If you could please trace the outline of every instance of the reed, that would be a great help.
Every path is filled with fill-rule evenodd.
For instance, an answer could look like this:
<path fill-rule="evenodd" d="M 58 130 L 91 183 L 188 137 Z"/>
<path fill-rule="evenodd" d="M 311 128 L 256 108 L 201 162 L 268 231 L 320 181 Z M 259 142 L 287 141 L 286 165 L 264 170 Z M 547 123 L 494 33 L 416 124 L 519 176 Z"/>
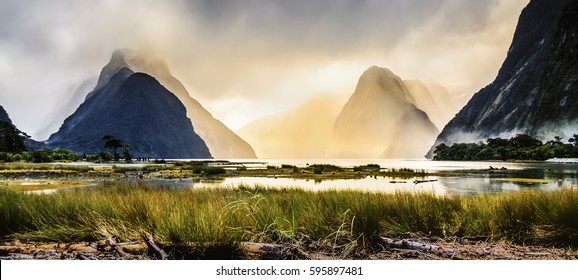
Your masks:
<path fill-rule="evenodd" d="M 160 242 L 168 244 L 203 244 L 234 249 L 240 241 L 269 242 L 292 242 L 305 235 L 314 240 L 325 239 L 342 252 L 362 252 L 379 247 L 380 237 L 386 235 L 399 235 L 411 232 L 439 236 L 486 236 L 492 240 L 530 244 L 543 244 L 578 247 L 578 190 L 566 189 L 552 192 L 522 191 L 510 194 L 469 196 L 438 196 L 428 193 L 373 193 L 358 191 L 323 191 L 315 192 L 292 188 L 281 189 L 264 186 L 244 186 L 225 188 L 180 189 L 160 185 L 152 186 L 139 182 L 113 182 L 92 189 L 80 188 L 48 195 L 31 195 L 0 187 L 0 237 L 5 240 L 16 239 L 32 241 L 91 241 L 114 235 L 120 240 L 134 240 L 151 233 Z"/>

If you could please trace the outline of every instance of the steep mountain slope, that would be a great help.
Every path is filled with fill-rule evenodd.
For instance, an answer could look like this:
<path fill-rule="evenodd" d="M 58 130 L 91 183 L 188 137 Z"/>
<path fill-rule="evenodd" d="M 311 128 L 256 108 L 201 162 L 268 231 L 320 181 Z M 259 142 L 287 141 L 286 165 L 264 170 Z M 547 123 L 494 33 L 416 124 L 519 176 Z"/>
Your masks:
<path fill-rule="evenodd" d="M 96 84 L 97 77 L 93 77 L 85 80 L 82 82 L 74 85 L 69 89 L 69 93 L 61 99 L 58 106 L 52 109 L 45 117 L 42 125 L 42 129 L 36 132 L 37 139 L 45 140 L 60 127 L 66 117 L 70 116 L 82 103 L 85 99 L 87 94 L 93 90 Z"/>
<path fill-rule="evenodd" d="M 333 130 L 333 139 L 330 150 L 330 156 L 334 158 L 423 158 L 429 148 L 429 144 L 439 132 L 426 113 L 416 107 L 416 101 L 400 78 L 387 69 L 374 66 L 364 72 L 359 79 L 356 89 L 337 118 Z"/>
<path fill-rule="evenodd" d="M 0 105 L 0 121 L 2 121 L 6 122 L 10 124 L 12 124 L 12 122 L 4 108 Z"/>
<path fill-rule="evenodd" d="M 77 153 L 87 153 L 94 154 L 100 152 L 104 143 L 102 139 L 104 135 L 112 135 L 130 145 L 130 150 L 134 157 L 171 158 L 211 158 L 209 150 L 202 139 L 196 134 L 190 121 L 187 117 L 185 107 L 176 96 L 161 85 L 155 78 L 143 73 L 136 73 L 126 68 L 122 68 L 97 86 L 75 112 L 65 120 L 59 131 L 53 134 L 46 143 L 53 148 L 65 148 Z"/>
<path fill-rule="evenodd" d="M 116 73 L 123 68 L 128 68 L 135 72 L 141 72 L 149 74 L 158 80 L 163 86 L 176 95 L 185 106 L 187 115 L 191 120 L 196 131 L 208 146 L 211 153 L 215 158 L 256 158 L 255 153 L 251 146 L 232 131 L 221 122 L 213 117 L 200 103 L 191 97 L 181 82 L 172 76 L 166 63 L 152 55 L 143 52 L 126 49 L 122 49 L 114 52 L 110 61 L 103 69 L 98 82 L 97 89 L 105 84 Z"/>
<path fill-rule="evenodd" d="M 404 83 L 416 102 L 416 106 L 427 113 L 432 122 L 440 129 L 444 127 L 460 108 L 458 108 L 458 101 L 455 97 L 451 96 L 446 88 L 435 84 L 429 83 L 427 84 L 419 80 L 404 80 Z"/>
<path fill-rule="evenodd" d="M 260 119 L 249 124 L 237 131 L 239 135 L 248 141 L 255 150 L 259 158 L 310 159 L 326 158 L 326 151 L 331 140 L 335 120 L 345 102 L 338 97 L 332 96 L 313 96 L 297 109 L 291 110 L 268 117 Z"/>
<path fill-rule="evenodd" d="M 473 142 L 497 136 L 509 137 L 517 133 L 524 133 L 549 141 L 556 135 L 566 138 L 578 132 L 578 23 L 578 1 L 570 0 L 549 1 L 545 0 L 532 0 L 522 12 L 507 56 L 494 82 L 479 91 L 443 130 L 435 142 L 432 148 L 440 143 Z"/>

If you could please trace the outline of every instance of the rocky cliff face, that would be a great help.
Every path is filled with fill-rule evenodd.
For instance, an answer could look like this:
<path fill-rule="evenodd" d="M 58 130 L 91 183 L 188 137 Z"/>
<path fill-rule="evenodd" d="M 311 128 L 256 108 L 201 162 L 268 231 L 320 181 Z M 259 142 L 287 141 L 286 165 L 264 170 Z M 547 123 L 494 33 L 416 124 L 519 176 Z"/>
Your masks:
<path fill-rule="evenodd" d="M 426 113 L 416 106 L 416 100 L 409 91 L 401 79 L 387 69 L 373 66 L 363 73 L 353 94 L 335 121 L 333 132 L 333 139 L 330 149 L 330 156 L 334 158 L 423 158 L 429 147 L 429 141 L 433 140 L 439 132 Z"/>
<path fill-rule="evenodd" d="M 570 0 L 549 1 L 545 0 L 532 0 L 522 12 L 507 56 L 494 82 L 477 92 L 463 109 L 447 124 L 435 142 L 434 147 L 440 143 L 473 142 L 497 136 L 509 137 L 518 133 L 524 133 L 549 141 L 556 135 L 566 138 L 578 132 L 578 23 L 578 1 Z"/>
<path fill-rule="evenodd" d="M 122 49 L 114 52 L 110 62 L 103 68 L 98 82 L 97 89 L 101 87 L 122 68 L 127 68 L 135 72 L 141 72 L 146 73 L 157 79 L 166 89 L 175 94 L 184 105 L 186 109 L 187 117 L 191 120 L 196 132 L 205 142 L 214 158 L 244 158 L 249 159 L 256 158 L 256 154 L 250 145 L 232 131 L 221 122 L 213 117 L 198 101 L 191 97 L 181 82 L 176 79 L 170 72 L 166 63 L 155 56 L 143 52 L 126 49 Z"/>
<path fill-rule="evenodd" d="M 74 113 L 65 120 L 59 131 L 53 134 L 46 143 L 53 148 L 65 148 L 77 153 L 84 153 L 95 154 L 101 151 L 104 144 L 103 135 L 111 135 L 129 145 L 133 157 L 170 158 L 211 158 L 209 150 L 205 143 L 195 132 L 190 120 L 186 115 L 186 109 L 180 100 L 150 75 L 142 73 L 136 73 L 127 68 L 122 68 L 113 75 L 100 80 L 98 85 Z"/>

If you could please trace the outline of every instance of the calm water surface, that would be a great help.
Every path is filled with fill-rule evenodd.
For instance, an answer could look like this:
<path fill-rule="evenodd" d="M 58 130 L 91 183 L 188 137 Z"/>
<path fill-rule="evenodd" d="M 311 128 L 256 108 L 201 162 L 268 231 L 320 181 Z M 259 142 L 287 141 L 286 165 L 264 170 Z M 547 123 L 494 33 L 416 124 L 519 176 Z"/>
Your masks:
<path fill-rule="evenodd" d="M 548 191 L 578 186 L 578 164 L 535 163 L 485 162 L 462 162 L 415 160 L 260 160 L 258 161 L 243 161 L 243 166 L 250 168 L 263 168 L 269 165 L 281 166 L 281 164 L 289 164 L 304 167 L 314 164 L 332 164 L 344 167 L 350 167 L 369 164 L 379 164 L 381 168 L 388 169 L 397 168 L 407 168 L 432 172 L 441 171 L 487 170 L 491 167 L 498 169 L 505 168 L 509 171 L 505 174 L 501 172 L 481 172 L 469 174 L 465 176 L 443 177 L 431 176 L 408 179 L 403 179 L 387 177 L 368 177 L 361 179 L 315 180 L 283 178 L 257 177 L 235 177 L 217 181 L 199 180 L 166 181 L 165 184 L 181 187 L 236 187 L 240 185 L 255 186 L 304 188 L 308 190 L 349 189 L 383 192 L 408 191 L 419 191 L 432 192 L 439 195 L 451 194 L 466 195 L 485 193 L 505 193 L 527 189 L 537 189 Z M 238 165 L 226 163 L 218 163 L 217 165 L 233 168 Z M 524 179 L 534 179 L 534 181 L 522 180 Z"/>

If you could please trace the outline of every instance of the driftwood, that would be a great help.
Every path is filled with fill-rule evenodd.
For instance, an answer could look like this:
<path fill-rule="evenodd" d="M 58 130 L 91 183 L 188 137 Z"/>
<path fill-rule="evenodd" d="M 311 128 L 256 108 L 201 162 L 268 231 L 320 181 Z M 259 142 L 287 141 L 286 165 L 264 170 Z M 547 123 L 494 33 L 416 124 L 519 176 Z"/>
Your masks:
<path fill-rule="evenodd" d="M 162 259 L 160 260 L 164 260 L 168 259 L 168 254 L 155 244 L 153 239 L 152 235 L 148 235 L 150 236 L 143 236 L 143 239 L 147 245 L 150 250 L 152 251 Z"/>
<path fill-rule="evenodd" d="M 525 252 L 524 255 L 537 256 L 546 256 L 551 255 L 551 253 L 543 252 Z"/>
<path fill-rule="evenodd" d="M 385 245 L 391 248 L 407 249 L 428 252 L 434 252 L 441 253 L 446 255 L 450 255 L 450 259 L 462 259 L 462 257 L 458 251 L 450 249 L 443 248 L 439 246 L 412 241 L 404 239 L 400 240 L 396 240 L 389 238 L 382 237 L 382 241 L 386 244 Z"/>

